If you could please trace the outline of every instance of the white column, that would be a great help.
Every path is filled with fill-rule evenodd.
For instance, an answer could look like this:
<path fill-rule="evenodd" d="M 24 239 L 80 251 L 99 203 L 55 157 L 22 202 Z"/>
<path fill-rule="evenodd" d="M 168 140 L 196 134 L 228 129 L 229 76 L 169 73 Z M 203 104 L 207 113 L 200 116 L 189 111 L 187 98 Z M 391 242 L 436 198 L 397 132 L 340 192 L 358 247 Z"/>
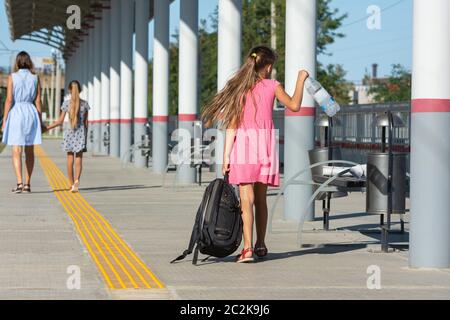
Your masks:
<path fill-rule="evenodd" d="M 84 37 L 82 44 L 82 57 L 81 66 L 80 66 L 82 70 L 82 98 L 86 101 L 88 101 L 88 63 L 87 65 L 88 57 L 88 48 L 87 44 L 88 38 Z M 69 79 L 66 79 L 66 83 L 67 81 Z"/>
<path fill-rule="evenodd" d="M 102 48 L 101 73 L 101 92 L 102 96 L 101 101 L 101 143 L 100 148 L 101 154 L 105 155 L 109 155 L 109 146 L 105 144 L 104 137 L 109 134 L 108 123 L 109 125 L 110 111 L 110 41 L 110 9 L 104 9 L 102 13 L 102 42 L 101 40 Z"/>
<path fill-rule="evenodd" d="M 125 161 L 129 162 L 131 157 L 130 151 L 132 140 L 131 132 L 132 130 L 131 124 L 132 118 L 132 80 L 132 62 L 133 40 L 133 32 L 134 2 L 129 0 L 121 0 L 121 65 L 120 70 L 121 74 L 120 119 L 120 155 Z"/>
<path fill-rule="evenodd" d="M 55 114 L 56 119 L 59 119 L 60 115 L 60 109 L 62 104 L 61 101 L 61 84 L 62 80 L 61 75 L 61 68 L 59 60 L 59 56 L 56 60 L 56 72 L 55 99 L 56 103 Z M 56 134 L 59 135 L 60 131 L 60 127 L 56 128 Z"/>
<path fill-rule="evenodd" d="M 242 23 L 241 19 L 242 5 L 242 0 L 219 0 L 218 42 L 218 90 L 221 90 L 232 75 L 240 68 L 241 60 L 241 51 Z M 222 177 L 223 152 L 224 144 L 224 131 L 218 131 L 218 136 L 216 140 L 215 158 L 216 164 L 216 173 L 217 177 Z"/>
<path fill-rule="evenodd" d="M 54 94 L 55 84 L 55 73 L 56 65 L 55 63 L 52 67 L 51 79 L 50 90 L 50 99 L 49 112 L 49 116 L 52 122 L 55 120 L 55 112 L 54 114 L 55 104 Z M 54 132 L 54 130 L 53 129 L 52 132 L 52 136 Z"/>
<path fill-rule="evenodd" d="M 148 26 L 149 22 L 149 18 L 150 2 L 147 0 L 136 0 L 135 3 L 135 15 L 136 47 L 134 52 L 135 60 L 135 96 L 134 119 L 134 141 L 135 145 L 141 144 L 142 136 L 146 134 L 146 124 L 148 121 L 148 63 L 149 45 L 148 40 L 149 34 L 149 30 Z M 146 167 L 147 163 L 146 157 L 142 156 L 141 150 L 135 149 L 134 157 L 135 167 L 142 168 Z"/>
<path fill-rule="evenodd" d="M 87 59 L 88 71 L 88 102 L 91 108 L 89 112 L 89 123 L 88 138 L 87 140 L 88 144 L 88 148 L 92 152 L 93 142 L 93 126 L 95 122 L 95 110 L 94 87 L 94 39 L 94 30 L 92 27 L 89 31 L 88 40 L 88 55 Z"/>
<path fill-rule="evenodd" d="M 121 20 L 120 8 L 120 0 L 111 0 L 111 10 L 110 29 L 111 33 L 110 44 L 110 155 L 114 157 L 120 157 L 120 82 L 121 84 L 120 75 L 120 55 L 121 45 L 119 36 L 121 31 L 120 24 L 116 22 Z"/>
<path fill-rule="evenodd" d="M 412 87 L 411 134 L 411 186 L 410 195 L 411 203 L 410 248 L 410 266 L 414 268 L 450 268 L 450 263 L 450 149 L 449 136 L 450 138 L 450 39 L 447 34 L 450 27 L 450 0 L 435 0 L 432 4 L 423 0 L 414 0 L 413 27 L 413 54 Z"/>
<path fill-rule="evenodd" d="M 193 125 L 195 120 L 197 120 L 198 106 L 198 0 L 180 0 L 180 7 L 179 48 L 179 75 L 178 90 L 179 96 L 178 100 L 179 104 L 179 114 L 178 116 L 180 133 L 178 144 L 184 152 L 180 152 L 182 160 L 191 154 L 191 141 L 193 137 Z M 195 183 L 196 172 L 195 168 L 191 168 L 190 161 L 182 164 L 179 169 L 178 179 L 181 184 L 190 184 Z"/>
<path fill-rule="evenodd" d="M 162 173 L 166 169 L 168 158 L 168 106 L 169 84 L 169 12 L 170 0 L 160 0 L 154 2 L 154 42 L 153 65 L 153 116 L 152 120 L 153 124 L 152 150 L 153 158 L 153 172 Z"/>
<path fill-rule="evenodd" d="M 286 0 L 286 40 L 285 77 L 286 89 L 289 94 L 293 94 L 299 70 L 304 69 L 308 71 L 312 77 L 315 77 L 316 69 L 316 18 L 317 4 L 316 0 Z M 284 154 L 285 182 L 299 171 L 309 166 L 309 160 L 308 151 L 314 148 L 314 121 L 315 111 L 313 98 L 305 91 L 301 109 L 298 113 L 285 110 L 285 139 Z M 297 185 L 288 187 L 285 194 L 284 218 L 300 221 L 302 213 L 301 204 L 305 204 L 313 194 L 312 186 L 305 186 Z M 310 206 L 305 220 L 312 220 L 314 216 L 314 206 Z M 304 179 L 311 180 L 310 174 L 305 174 Z"/>
<path fill-rule="evenodd" d="M 93 132 L 94 132 L 93 139 L 93 146 L 92 151 L 95 153 L 100 153 L 101 137 L 100 131 L 101 110 L 102 104 L 101 100 L 102 96 L 101 83 L 101 66 L 102 44 L 101 38 L 102 36 L 101 28 L 102 24 L 101 20 L 97 19 L 95 20 L 94 35 L 94 59 L 93 57 L 94 65 L 94 106 L 95 104 L 93 115 L 94 115 Z"/>

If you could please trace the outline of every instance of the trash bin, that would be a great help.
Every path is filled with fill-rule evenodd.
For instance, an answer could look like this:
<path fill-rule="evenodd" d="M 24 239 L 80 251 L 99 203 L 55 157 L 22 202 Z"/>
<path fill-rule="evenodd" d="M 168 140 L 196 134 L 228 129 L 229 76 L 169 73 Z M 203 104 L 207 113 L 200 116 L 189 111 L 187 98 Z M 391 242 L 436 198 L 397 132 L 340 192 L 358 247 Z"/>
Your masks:
<path fill-rule="evenodd" d="M 366 207 L 366 213 L 384 215 L 388 213 L 388 180 L 389 154 L 387 153 L 377 152 L 379 153 L 369 153 L 367 159 Z M 393 166 L 392 189 L 392 214 L 405 214 L 406 190 L 406 173 L 407 153 L 393 153 Z"/>
<path fill-rule="evenodd" d="M 316 163 L 323 162 L 330 160 L 329 157 L 329 147 L 323 148 L 317 148 L 309 151 L 309 159 L 311 165 Z M 342 159 L 341 153 L 341 147 L 331 147 L 331 152 L 332 160 L 338 160 Z M 313 176 L 316 175 L 323 176 L 323 169 L 324 165 L 320 165 L 315 167 L 311 169 L 311 173 Z M 347 192 L 334 191 L 336 192 L 331 192 L 331 198 L 338 198 L 348 196 Z M 321 192 L 317 195 L 316 200 L 324 200 L 326 196 L 326 192 Z M 318 186 L 314 186 L 314 191 L 320 187 Z M 324 166 L 330 166 L 333 164 L 327 164 Z"/>

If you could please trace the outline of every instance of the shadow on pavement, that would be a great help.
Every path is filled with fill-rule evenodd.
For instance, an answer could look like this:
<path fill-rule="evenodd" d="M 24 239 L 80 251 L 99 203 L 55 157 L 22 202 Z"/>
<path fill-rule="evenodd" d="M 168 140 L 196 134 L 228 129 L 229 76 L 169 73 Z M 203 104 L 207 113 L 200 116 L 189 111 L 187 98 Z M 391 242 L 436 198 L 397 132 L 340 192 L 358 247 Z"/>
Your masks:
<path fill-rule="evenodd" d="M 108 186 L 100 187 L 82 188 L 78 189 L 81 191 L 88 192 L 98 192 L 117 191 L 129 190 L 148 189 L 159 188 L 163 187 L 159 185 L 157 186 L 134 185 L 124 185 L 122 186 Z"/>
<path fill-rule="evenodd" d="M 134 185 L 126 185 L 124 186 L 106 186 L 102 187 L 80 188 L 79 190 L 80 192 L 89 193 L 101 192 L 114 191 L 133 190 L 144 189 L 161 188 L 161 186 L 156 186 Z M 68 191 L 71 189 L 56 189 L 58 190 L 44 191 L 34 191 L 31 193 L 36 194 L 50 194 L 56 192 Z"/>
<path fill-rule="evenodd" d="M 367 247 L 367 243 L 362 244 L 360 243 L 356 244 L 350 243 L 352 244 L 327 244 L 312 248 L 308 249 L 308 248 L 301 250 L 285 252 L 273 253 L 269 252 L 267 256 L 263 259 L 259 259 L 255 258 L 255 261 L 258 263 L 291 258 L 305 255 L 314 254 L 335 254 L 357 250 L 363 249 Z M 219 263 L 235 263 L 236 259 L 236 255 L 235 255 L 224 258 L 216 258 L 212 257 L 203 263 L 200 258 L 197 266 L 205 266 L 210 264 Z M 191 260 L 185 262 L 193 262 Z"/>

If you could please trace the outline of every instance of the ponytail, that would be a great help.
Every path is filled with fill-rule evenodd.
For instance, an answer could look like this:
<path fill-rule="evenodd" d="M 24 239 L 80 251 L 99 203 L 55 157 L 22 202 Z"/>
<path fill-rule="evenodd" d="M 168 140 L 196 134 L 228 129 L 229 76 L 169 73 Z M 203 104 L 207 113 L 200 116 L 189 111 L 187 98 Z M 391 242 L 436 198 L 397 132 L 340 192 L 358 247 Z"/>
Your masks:
<path fill-rule="evenodd" d="M 78 125 L 79 120 L 80 102 L 80 85 L 77 80 L 76 82 L 75 80 L 70 82 L 69 87 L 69 88 L 71 95 L 69 113 L 70 124 L 72 129 L 76 129 Z"/>

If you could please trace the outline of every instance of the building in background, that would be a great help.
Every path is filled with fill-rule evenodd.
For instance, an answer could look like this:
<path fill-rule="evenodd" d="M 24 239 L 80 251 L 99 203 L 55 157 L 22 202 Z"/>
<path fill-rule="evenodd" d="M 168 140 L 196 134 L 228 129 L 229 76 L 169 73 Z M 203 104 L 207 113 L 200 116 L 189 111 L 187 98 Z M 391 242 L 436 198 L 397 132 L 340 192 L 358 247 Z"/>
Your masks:
<path fill-rule="evenodd" d="M 349 93 L 350 100 L 350 104 L 354 105 L 357 104 L 371 104 L 376 102 L 373 96 L 369 92 L 371 87 L 375 84 L 381 83 L 388 82 L 389 78 L 385 77 L 386 78 L 378 78 L 378 64 L 374 63 L 372 66 L 372 71 L 371 75 L 366 75 L 362 81 L 354 84 L 354 88 Z"/>

